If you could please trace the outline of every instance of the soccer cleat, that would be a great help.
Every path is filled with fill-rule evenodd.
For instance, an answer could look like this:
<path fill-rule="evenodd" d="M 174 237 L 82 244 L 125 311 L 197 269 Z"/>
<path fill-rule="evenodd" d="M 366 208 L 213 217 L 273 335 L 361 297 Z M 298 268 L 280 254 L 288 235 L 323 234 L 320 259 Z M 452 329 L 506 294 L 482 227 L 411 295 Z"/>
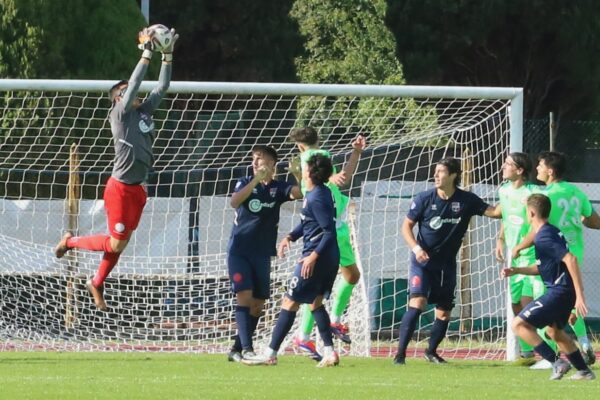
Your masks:
<path fill-rule="evenodd" d="M 348 334 L 349 330 L 347 326 L 347 325 L 340 323 L 331 323 L 330 327 L 331 329 L 332 334 L 338 339 L 347 344 L 351 344 L 351 340 Z"/>
<path fill-rule="evenodd" d="M 589 347 L 584 351 L 582 352 L 585 363 L 589 366 L 595 364 L 596 360 L 596 356 L 594 350 L 590 347 Z"/>
<path fill-rule="evenodd" d="M 244 355 L 241 360 L 241 363 L 245 365 L 252 366 L 263 365 L 270 366 L 274 366 L 278 364 L 277 356 L 261 355 L 257 355 L 252 352 L 253 356 L 248 355 Z"/>
<path fill-rule="evenodd" d="M 424 356 L 425 359 L 429 362 L 436 364 L 444 364 L 448 362 L 440 356 L 435 352 L 431 352 L 425 351 Z"/>
<path fill-rule="evenodd" d="M 537 362 L 529 367 L 530 369 L 535 370 L 543 370 L 552 369 L 553 365 L 552 363 L 544 359 L 538 361 Z"/>
<path fill-rule="evenodd" d="M 556 361 L 555 361 L 552 367 L 553 371 L 549 379 L 552 380 L 560 380 L 571 368 L 571 364 L 566 361 L 560 358 Z"/>
<path fill-rule="evenodd" d="M 331 367 L 339 365 L 339 355 L 334 350 L 331 354 L 327 355 L 325 355 L 322 359 L 317 365 L 318 368 L 329 367 Z"/>
<path fill-rule="evenodd" d="M 592 380 L 596 379 L 596 378 L 595 374 L 589 369 L 585 369 L 587 370 L 581 370 L 575 371 L 577 372 L 568 378 L 571 380 Z"/>
<path fill-rule="evenodd" d="M 93 297 L 96 307 L 101 311 L 107 311 L 108 308 L 106 304 L 103 296 L 104 286 L 99 287 L 101 288 L 96 288 L 93 284 L 91 278 L 86 282 L 86 286 L 88 290 Z"/>
<path fill-rule="evenodd" d="M 242 354 L 238 351 L 234 350 L 231 350 L 228 354 L 228 361 L 231 362 L 241 362 L 242 358 Z"/>
<path fill-rule="evenodd" d="M 405 355 L 399 354 L 401 353 L 396 353 L 396 354 L 393 360 L 393 364 L 396 365 L 405 365 Z"/>
<path fill-rule="evenodd" d="M 63 236 L 59 243 L 56 246 L 54 250 L 54 255 L 55 253 L 56 258 L 62 258 L 70 249 L 67 245 L 67 240 L 74 236 L 71 232 L 66 232 Z"/>
<path fill-rule="evenodd" d="M 318 352 L 316 348 L 315 342 L 311 340 L 304 340 L 299 337 L 294 337 L 293 344 L 308 355 L 311 359 L 318 362 L 322 360 L 322 356 Z"/>

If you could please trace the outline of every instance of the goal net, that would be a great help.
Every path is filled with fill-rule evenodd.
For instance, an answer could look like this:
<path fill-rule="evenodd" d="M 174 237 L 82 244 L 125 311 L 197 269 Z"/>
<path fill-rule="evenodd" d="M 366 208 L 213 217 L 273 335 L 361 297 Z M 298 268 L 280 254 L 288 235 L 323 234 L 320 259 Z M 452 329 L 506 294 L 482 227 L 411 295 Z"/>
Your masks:
<path fill-rule="evenodd" d="M 102 254 L 75 250 L 59 261 L 51 251 L 66 229 L 81 235 L 107 232 L 102 199 L 104 184 L 110 175 L 114 153 L 107 117 L 110 105 L 106 93 L 113 81 L 0 80 L 0 350 L 137 350 L 225 352 L 235 332 L 234 301 L 227 275 L 226 248 L 234 216 L 228 200 L 237 179 L 250 173 L 251 148 L 257 144 L 270 144 L 279 152 L 278 179 L 288 179 L 287 161 L 298 152 L 287 139 L 291 127 L 311 126 L 319 130 L 322 148 L 330 150 L 335 164 L 340 169 L 351 153 L 351 141 L 359 132 L 367 135 L 369 144 L 345 193 L 352 197 L 348 217 L 362 279 L 355 289 L 342 321 L 349 325 L 353 344 L 341 349 L 355 355 L 391 355 L 395 350 L 399 324 L 406 307 L 409 251 L 400 236 L 400 227 L 414 194 L 433 186 L 430 179 L 436 161 L 449 155 L 462 159 L 465 186 L 493 204 L 495 200 L 500 168 L 509 148 L 521 149 L 522 93 L 517 89 L 387 86 L 218 83 L 174 82 L 154 117 L 158 133 L 154 145 L 156 161 L 147 185 L 149 198 L 139 227 L 106 283 L 107 313 L 96 310 L 83 282 L 95 273 Z M 478 216 L 472 222 L 459 257 L 460 275 L 449 333 L 442 352 L 445 357 L 503 358 L 506 347 L 506 289 L 492 255 L 498 223 Z M 255 340 L 265 344 L 270 336 L 285 288 L 301 245 L 296 243 L 289 257 L 272 262 L 272 294 L 258 327 Z M 279 233 L 282 237 L 298 223 L 301 202 L 289 202 L 282 209 Z M 414 352 L 427 340 L 434 313 L 431 309 L 422 315 Z M 155 81 L 142 84 L 142 96 L 154 86 Z"/>

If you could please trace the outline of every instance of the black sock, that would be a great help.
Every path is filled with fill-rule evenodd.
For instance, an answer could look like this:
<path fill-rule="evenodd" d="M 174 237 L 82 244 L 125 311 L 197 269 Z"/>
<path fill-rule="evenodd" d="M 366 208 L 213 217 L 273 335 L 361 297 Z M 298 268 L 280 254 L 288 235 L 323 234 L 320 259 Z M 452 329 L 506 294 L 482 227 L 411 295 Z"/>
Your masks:
<path fill-rule="evenodd" d="M 404 356 L 406 353 L 407 346 L 410 341 L 415 330 L 421 313 L 421 309 L 414 308 L 409 306 L 407 310 L 402 319 L 399 331 L 399 340 L 398 353 Z"/>
<path fill-rule="evenodd" d="M 586 370 L 589 368 L 586 364 L 580 351 L 578 350 L 577 350 L 572 353 L 566 355 L 567 358 L 574 367 L 578 370 Z"/>
<path fill-rule="evenodd" d="M 322 339 L 325 346 L 333 346 L 333 339 L 330 325 L 331 323 L 329 315 L 323 305 L 313 311 L 312 312 L 314 318 L 320 335 Z"/>
<path fill-rule="evenodd" d="M 251 308 L 237 305 L 236 308 L 235 315 L 241 347 L 244 350 L 251 350 L 252 346 L 251 334 L 250 313 L 250 309 Z"/>
<path fill-rule="evenodd" d="M 278 351 L 286 336 L 291 329 L 293 324 L 296 317 L 296 312 L 282 309 L 280 313 L 275 327 L 272 334 L 271 343 L 269 347 L 273 350 Z"/>
<path fill-rule="evenodd" d="M 429 353 L 436 353 L 438 347 L 441 342 L 445 337 L 448 328 L 449 322 L 436 318 L 433 324 L 430 335 L 429 343 L 427 351 Z"/>
<path fill-rule="evenodd" d="M 534 347 L 534 350 L 539 354 L 545 359 L 550 362 L 553 363 L 558 359 L 558 357 L 554 350 L 545 342 L 543 342 L 537 346 Z"/>

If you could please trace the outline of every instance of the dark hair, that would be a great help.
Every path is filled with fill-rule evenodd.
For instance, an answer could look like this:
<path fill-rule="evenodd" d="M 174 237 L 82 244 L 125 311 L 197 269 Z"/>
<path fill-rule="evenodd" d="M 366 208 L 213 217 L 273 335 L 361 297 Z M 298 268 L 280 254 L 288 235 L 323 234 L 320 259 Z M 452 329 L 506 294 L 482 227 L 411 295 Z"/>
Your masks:
<path fill-rule="evenodd" d="M 313 128 L 309 127 L 305 127 L 303 128 L 295 128 L 290 131 L 289 137 L 295 142 L 304 144 L 309 146 L 313 146 L 318 144 L 319 138 L 317 131 Z"/>
<path fill-rule="evenodd" d="M 266 154 L 276 162 L 278 161 L 278 155 L 276 151 L 273 147 L 265 145 L 257 145 L 252 148 L 252 153 L 259 152 Z"/>
<path fill-rule="evenodd" d="M 544 161 L 545 165 L 549 168 L 553 170 L 554 174 L 553 173 L 554 178 L 561 179 L 566 171 L 566 156 L 562 153 L 550 151 L 546 151 L 542 152 L 538 155 L 538 161 Z"/>
<path fill-rule="evenodd" d="M 311 156 L 307 161 L 309 175 L 314 185 L 320 185 L 326 183 L 329 179 L 333 172 L 333 167 L 332 162 L 330 158 L 321 154 L 316 154 Z"/>
<path fill-rule="evenodd" d="M 523 169 L 523 176 L 525 180 L 528 180 L 530 176 L 532 168 L 532 163 L 530 158 L 528 154 L 520 152 L 511 152 L 508 156 L 512 158 L 516 167 L 522 169 Z"/>
<path fill-rule="evenodd" d="M 111 102 L 114 102 L 116 97 L 121 94 L 120 93 L 120 87 L 124 85 L 128 85 L 128 81 L 126 80 L 122 80 L 112 86 L 109 91 L 109 98 Z"/>
<path fill-rule="evenodd" d="M 527 206 L 533 209 L 538 216 L 543 219 L 548 219 L 551 209 L 551 203 L 550 199 L 546 196 L 538 193 L 530 195 L 527 199 Z"/>
<path fill-rule="evenodd" d="M 437 164 L 445 166 L 448 170 L 449 174 L 456 173 L 457 175 L 454 180 L 454 184 L 456 188 L 460 184 L 461 176 L 461 164 L 459 160 L 451 157 L 447 157 L 437 162 Z"/>

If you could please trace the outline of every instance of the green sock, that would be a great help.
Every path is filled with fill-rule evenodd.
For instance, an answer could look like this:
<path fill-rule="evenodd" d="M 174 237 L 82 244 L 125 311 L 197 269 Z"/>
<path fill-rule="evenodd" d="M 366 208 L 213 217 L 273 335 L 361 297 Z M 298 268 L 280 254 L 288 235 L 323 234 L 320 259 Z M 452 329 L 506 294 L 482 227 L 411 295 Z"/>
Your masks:
<path fill-rule="evenodd" d="M 518 340 L 520 348 L 521 353 L 533 351 L 534 347 L 530 345 L 524 341 L 519 337 Z"/>
<path fill-rule="evenodd" d="M 584 337 L 588 336 L 587 335 L 585 322 L 583 317 L 579 316 L 578 316 L 574 325 L 571 325 L 572 328 L 577 338 Z"/>
<path fill-rule="evenodd" d="M 347 306 L 351 296 L 353 289 L 356 285 L 348 283 L 345 279 L 341 279 L 338 284 L 335 291 L 336 294 L 334 300 L 332 311 L 334 322 L 339 322 L 340 318 Z"/>
<path fill-rule="evenodd" d="M 537 329 L 538 333 L 541 337 L 555 353 L 558 353 L 558 347 L 557 343 L 550 338 L 546 333 L 546 328 L 542 329 Z"/>
<path fill-rule="evenodd" d="M 304 304 L 302 307 L 302 318 L 300 326 L 300 330 L 304 337 L 303 339 L 306 340 L 310 337 L 314 326 L 314 318 L 312 313 L 308 304 Z"/>

